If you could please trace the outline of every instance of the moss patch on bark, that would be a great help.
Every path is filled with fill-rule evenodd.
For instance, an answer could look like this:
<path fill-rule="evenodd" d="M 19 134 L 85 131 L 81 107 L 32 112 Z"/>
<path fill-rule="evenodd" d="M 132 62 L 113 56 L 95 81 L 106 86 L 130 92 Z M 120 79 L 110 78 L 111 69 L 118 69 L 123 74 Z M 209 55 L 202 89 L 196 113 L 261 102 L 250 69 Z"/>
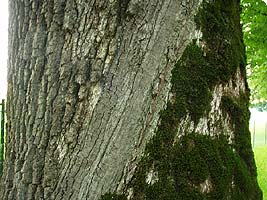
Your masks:
<path fill-rule="evenodd" d="M 255 188 L 255 177 L 251 176 L 247 166 L 243 159 L 233 149 L 228 143 L 228 139 L 224 136 L 214 138 L 196 133 L 191 133 L 181 138 L 176 144 L 170 146 L 167 155 L 157 151 L 161 156 L 155 159 L 152 154 L 147 154 L 139 164 L 139 168 L 131 184 L 134 189 L 134 194 L 133 199 L 153 199 L 157 200 L 166 199 L 168 200 L 181 199 L 185 200 L 198 199 L 260 199 L 260 195 Z M 151 170 L 155 171 L 157 175 L 157 181 L 153 184 L 147 183 L 148 174 Z"/>
<path fill-rule="evenodd" d="M 251 175 L 256 176 L 255 160 L 254 159 L 251 143 L 251 135 L 249 129 L 249 125 L 250 113 L 248 109 L 248 95 L 241 93 L 240 97 L 239 98 L 235 98 L 228 96 L 223 96 L 222 99 L 221 106 L 224 112 L 228 114 L 231 118 L 231 122 L 234 128 L 234 133 L 235 137 L 233 141 L 233 146 L 240 156 L 245 162 L 249 169 L 251 173 Z"/>
<path fill-rule="evenodd" d="M 126 196 L 122 194 L 108 193 L 104 195 L 102 195 L 101 200 L 127 200 L 127 197 Z"/>
<path fill-rule="evenodd" d="M 163 199 L 168 200 L 181 199 L 185 200 L 198 199 L 261 199 L 261 193 L 256 180 L 256 173 L 248 126 L 249 115 L 248 106 L 248 93 L 241 94 L 238 100 L 226 95 L 222 99 L 221 109 L 230 116 L 234 134 L 234 143 L 230 145 L 226 136 L 211 137 L 194 132 L 186 134 L 177 139 L 177 130 L 182 118 L 189 115 L 194 123 L 198 123 L 199 119 L 209 113 L 211 108 L 212 92 L 215 86 L 219 84 L 226 84 L 230 79 L 234 80 L 238 68 L 245 78 L 245 51 L 243 43 L 239 15 L 239 1 L 221 0 L 212 0 L 208 2 L 204 1 L 195 18 L 198 29 L 202 32 L 203 36 L 199 41 L 195 40 L 187 46 L 182 56 L 175 66 L 172 72 L 172 100 L 167 103 L 167 108 L 161 112 L 161 122 L 155 135 L 147 145 L 145 151 L 132 180 L 127 187 L 133 189 L 133 199 L 138 200 L 148 199 L 159 200 Z"/>

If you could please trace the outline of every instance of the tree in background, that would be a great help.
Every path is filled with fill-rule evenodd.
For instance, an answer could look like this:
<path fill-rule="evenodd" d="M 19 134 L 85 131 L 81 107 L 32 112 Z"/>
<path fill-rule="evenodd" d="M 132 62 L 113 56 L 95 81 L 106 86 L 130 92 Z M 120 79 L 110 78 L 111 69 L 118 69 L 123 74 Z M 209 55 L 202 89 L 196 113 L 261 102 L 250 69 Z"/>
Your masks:
<path fill-rule="evenodd" d="M 261 110 L 267 110 L 267 48 L 267 6 L 265 2 L 261 0 L 242 0 L 242 20 L 243 24 L 244 40 L 246 47 L 247 59 L 248 65 L 249 83 L 251 90 L 251 100 L 252 106 L 254 106 Z"/>

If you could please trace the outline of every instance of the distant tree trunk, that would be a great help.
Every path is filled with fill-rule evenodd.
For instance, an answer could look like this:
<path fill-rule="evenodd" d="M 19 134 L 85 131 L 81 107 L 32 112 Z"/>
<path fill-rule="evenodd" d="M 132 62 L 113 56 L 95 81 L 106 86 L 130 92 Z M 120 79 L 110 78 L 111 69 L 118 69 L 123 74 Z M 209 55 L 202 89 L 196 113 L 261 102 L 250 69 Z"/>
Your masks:
<path fill-rule="evenodd" d="M 255 165 L 247 127 L 248 119 L 248 90 L 245 78 L 244 50 L 239 19 L 239 1 L 228 1 L 216 0 L 209 3 L 196 0 L 146 0 L 142 1 L 132 0 L 65 0 L 10 0 L 8 83 L 6 156 L 1 189 L 2 199 L 57 199 L 124 199 L 192 199 L 191 194 L 213 199 L 260 199 L 261 195 L 256 179 Z M 213 152 L 211 156 L 207 155 L 209 146 Z M 217 171 L 222 176 L 220 180 L 216 177 Z M 188 161 L 186 165 L 183 159 L 184 155 Z M 193 170 L 192 166 L 198 166 L 197 170 Z M 214 160 L 219 165 L 217 170 Z M 205 145 L 198 141 L 204 141 Z"/>

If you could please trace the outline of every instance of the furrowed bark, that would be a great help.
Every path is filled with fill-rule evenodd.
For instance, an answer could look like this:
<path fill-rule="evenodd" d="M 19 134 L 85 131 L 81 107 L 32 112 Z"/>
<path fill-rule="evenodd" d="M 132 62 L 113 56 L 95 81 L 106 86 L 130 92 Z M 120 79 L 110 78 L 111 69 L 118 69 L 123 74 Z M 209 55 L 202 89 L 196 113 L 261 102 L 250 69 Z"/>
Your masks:
<path fill-rule="evenodd" d="M 9 24 L 9 45 L 7 119 L 8 117 L 5 167 L 2 179 L 2 199 L 100 199 L 101 195 L 111 192 L 125 193 L 137 167 L 138 162 L 142 156 L 147 143 L 155 133 L 160 122 L 160 111 L 165 109 L 172 96 L 171 89 L 172 69 L 190 42 L 201 37 L 194 18 L 202 1 L 192 0 L 141 1 L 133 0 L 67 0 L 42 0 L 38 1 L 24 0 L 11 0 L 9 4 L 10 15 Z M 221 113 L 219 106 L 224 91 L 239 95 L 239 90 L 246 91 L 244 78 L 237 71 L 236 76 L 241 84 L 231 86 L 231 81 L 224 85 L 218 84 L 213 91 L 213 110 L 194 128 L 212 134 L 232 134 L 230 120 Z M 179 134 L 182 135 L 191 128 L 192 119 L 181 121 Z"/>

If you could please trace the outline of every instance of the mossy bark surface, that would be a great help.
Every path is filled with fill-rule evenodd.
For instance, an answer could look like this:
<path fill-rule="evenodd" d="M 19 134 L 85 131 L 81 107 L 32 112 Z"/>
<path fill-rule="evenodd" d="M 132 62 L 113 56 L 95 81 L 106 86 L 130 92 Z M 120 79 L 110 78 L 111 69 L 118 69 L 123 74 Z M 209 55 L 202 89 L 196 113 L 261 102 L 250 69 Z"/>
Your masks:
<path fill-rule="evenodd" d="M 168 102 L 166 109 L 162 110 L 160 117 L 160 123 L 154 136 L 147 145 L 143 156 L 131 181 L 128 186 L 128 193 L 124 196 L 118 196 L 114 199 L 130 198 L 135 199 L 168 200 L 181 199 L 185 200 L 198 199 L 251 199 L 258 200 L 262 199 L 262 194 L 257 182 L 255 163 L 252 150 L 248 123 L 250 115 L 248 108 L 249 102 L 249 91 L 246 80 L 246 73 L 245 69 L 246 61 L 239 16 L 240 10 L 239 1 L 225 1 L 216 0 L 212 1 L 203 1 L 195 17 L 196 28 L 201 31 L 201 37 L 193 40 L 186 48 L 182 56 L 172 70 L 172 80 L 171 97 Z M 113 199 L 111 193 L 101 199 Z"/>
<path fill-rule="evenodd" d="M 54 199 L 80 199 L 97 200 L 103 194 L 109 191 L 121 191 L 134 172 L 135 164 L 143 151 L 147 142 L 152 136 L 159 120 L 159 113 L 166 103 L 170 87 L 171 71 L 175 63 L 194 34 L 193 16 L 199 4 L 199 1 L 155 0 L 50 0 L 10 0 L 8 80 L 6 158 L 3 172 L 0 199 Z"/>
<path fill-rule="evenodd" d="M 255 164 L 251 147 L 248 126 L 248 92 L 245 70 L 245 55 L 239 17 L 239 1 L 159 0 L 106 0 L 45 0 L 39 1 L 15 0 L 10 2 L 10 8 L 8 82 L 6 158 L 1 184 L 1 199 L 13 200 L 36 199 L 86 199 L 91 200 L 106 199 L 163 200 L 184 199 L 261 199 L 261 192 L 257 186 Z"/>

